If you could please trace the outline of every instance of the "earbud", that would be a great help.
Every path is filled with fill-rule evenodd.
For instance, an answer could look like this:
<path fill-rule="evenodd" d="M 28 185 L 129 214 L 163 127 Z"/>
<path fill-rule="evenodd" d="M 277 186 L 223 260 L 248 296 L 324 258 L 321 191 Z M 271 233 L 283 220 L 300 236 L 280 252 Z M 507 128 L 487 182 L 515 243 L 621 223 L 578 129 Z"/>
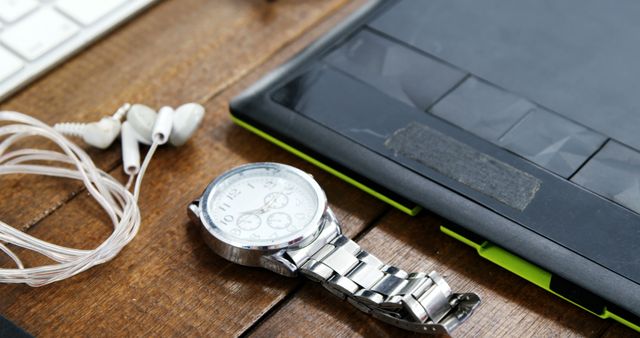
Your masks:
<path fill-rule="evenodd" d="M 172 111 L 171 131 L 168 140 L 169 143 L 175 146 L 181 146 L 188 140 L 195 131 L 201 122 L 205 112 L 204 107 L 196 103 L 188 103 L 180 106 L 174 111 L 169 107 L 164 107 L 159 110 L 161 114 L 164 110 L 168 116 L 168 110 Z M 152 109 L 146 106 L 139 104 L 134 104 L 127 114 L 127 119 L 140 137 L 140 142 L 149 145 L 153 142 L 152 138 L 158 114 Z M 169 122 L 164 120 L 163 125 Z"/>
<path fill-rule="evenodd" d="M 173 115 L 173 125 L 169 139 L 169 143 L 175 146 L 180 146 L 187 142 L 187 141 L 195 131 L 200 124 L 204 116 L 205 111 L 204 107 L 196 103 L 187 103 L 178 107 Z"/>
<path fill-rule="evenodd" d="M 140 163 L 139 142 L 149 146 L 155 143 L 162 145 L 168 142 L 175 146 L 181 146 L 190 138 L 202 121 L 205 112 L 204 107 L 196 103 L 188 103 L 180 106 L 175 111 L 170 107 L 162 107 L 158 113 L 151 108 L 141 104 L 126 104 L 119 108 L 113 116 L 105 117 L 97 122 L 85 124 L 81 123 L 60 123 L 53 126 L 57 131 L 64 134 L 81 137 L 89 145 L 103 149 L 108 148 L 119 134 L 121 136 L 124 171 L 130 175 L 136 175 L 140 169 Z M 126 113 L 126 122 L 121 122 Z"/>
<path fill-rule="evenodd" d="M 136 132 L 138 135 L 139 141 L 149 146 L 152 142 L 151 136 L 153 128 L 157 115 L 156 111 L 147 106 L 140 104 L 133 104 L 127 113 L 126 120 Z"/>
<path fill-rule="evenodd" d="M 127 114 L 127 120 L 123 123 L 121 140 L 122 140 L 123 163 L 125 172 L 129 175 L 137 174 L 140 168 L 140 159 L 138 142 L 148 145 L 155 143 L 161 145 L 167 142 L 175 146 L 180 146 L 188 140 L 200 124 L 204 116 L 205 108 L 196 103 L 188 103 L 178 107 L 175 111 L 170 107 L 162 107 L 158 113 L 146 106 L 140 104 L 132 105 Z"/>

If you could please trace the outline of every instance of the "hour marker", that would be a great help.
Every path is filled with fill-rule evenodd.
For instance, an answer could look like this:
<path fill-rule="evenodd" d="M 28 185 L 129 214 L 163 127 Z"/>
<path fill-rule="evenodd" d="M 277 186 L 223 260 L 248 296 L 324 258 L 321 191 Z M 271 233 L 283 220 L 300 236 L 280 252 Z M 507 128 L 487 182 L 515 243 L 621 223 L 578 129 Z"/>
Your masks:
<path fill-rule="evenodd" d="M 240 195 L 241 192 L 237 189 L 233 188 L 235 189 L 231 189 L 227 194 L 227 198 L 228 198 L 232 200 Z"/>
<path fill-rule="evenodd" d="M 250 188 L 255 189 L 255 186 L 250 183 L 247 183 L 247 184 Z"/>

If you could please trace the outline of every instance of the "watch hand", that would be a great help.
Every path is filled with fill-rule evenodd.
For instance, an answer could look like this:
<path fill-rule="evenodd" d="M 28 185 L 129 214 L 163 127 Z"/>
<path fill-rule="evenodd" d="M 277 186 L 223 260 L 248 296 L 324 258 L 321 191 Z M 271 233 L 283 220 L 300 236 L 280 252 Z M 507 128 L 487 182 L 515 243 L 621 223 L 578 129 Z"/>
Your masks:
<path fill-rule="evenodd" d="M 260 215 L 265 213 L 269 211 L 270 207 L 275 203 L 275 199 L 272 198 L 267 202 L 260 208 L 252 210 L 247 211 L 242 213 L 243 214 L 249 214 Z"/>
<path fill-rule="evenodd" d="M 261 206 L 261 208 L 245 211 L 240 214 L 244 215 L 251 214 L 258 215 L 264 213 L 262 210 L 263 209 Z"/>

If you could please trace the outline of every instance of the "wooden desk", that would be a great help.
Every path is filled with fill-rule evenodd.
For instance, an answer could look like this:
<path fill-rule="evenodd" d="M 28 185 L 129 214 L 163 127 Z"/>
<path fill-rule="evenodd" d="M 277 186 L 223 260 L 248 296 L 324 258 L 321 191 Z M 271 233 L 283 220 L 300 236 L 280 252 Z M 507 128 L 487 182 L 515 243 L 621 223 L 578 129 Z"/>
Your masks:
<path fill-rule="evenodd" d="M 326 191 L 334 211 L 343 222 L 346 233 L 378 257 L 412 271 L 441 271 L 455 290 L 472 290 L 483 296 L 483 304 L 467 323 L 454 332 L 459 336 L 623 336 L 635 333 L 610 321 L 602 321 L 478 257 L 472 249 L 438 232 L 439 218 L 426 212 L 413 219 L 238 127 L 230 121 L 227 105 L 232 97 L 334 25 L 365 2 L 341 0 L 167 0 L 155 6 L 5 102 L 0 107 L 32 114 L 49 123 L 64 121 L 93 121 L 115 110 L 122 102 L 140 102 L 155 107 L 198 101 L 208 109 L 204 124 L 188 144 L 180 148 L 160 148 L 144 181 L 140 205 L 144 220 L 139 235 L 112 261 L 62 282 L 36 289 L 21 285 L 0 285 L 0 312 L 36 336 L 213 336 L 255 335 L 260 336 L 387 336 L 407 333 L 372 319 L 332 296 L 315 283 L 278 276 L 271 272 L 231 264 L 211 253 L 189 222 L 185 210 L 187 203 L 201 192 L 213 177 L 232 167 L 246 162 L 273 161 L 288 163 L 313 173 Z M 9 177 L 1 179 L 0 219 L 41 238 L 65 245 L 91 249 L 111 232 L 106 217 L 77 182 L 37 177 Z M 89 150 L 98 165 L 123 180 L 118 144 L 105 151 Z M 26 255 L 30 264 L 47 262 L 41 257 Z M 10 266 L 3 256 L 0 266 Z"/>

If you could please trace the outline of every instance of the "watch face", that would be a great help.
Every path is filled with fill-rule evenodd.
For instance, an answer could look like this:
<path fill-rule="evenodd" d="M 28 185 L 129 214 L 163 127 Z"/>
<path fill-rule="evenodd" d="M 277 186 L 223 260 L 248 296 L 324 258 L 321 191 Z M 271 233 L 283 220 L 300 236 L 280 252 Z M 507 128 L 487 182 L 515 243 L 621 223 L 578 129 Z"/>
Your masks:
<path fill-rule="evenodd" d="M 207 189 L 203 197 L 202 212 L 209 231 L 215 236 L 229 244 L 246 248 L 273 249 L 294 245 L 317 234 L 321 217 L 326 206 L 326 198 L 317 183 L 307 174 L 293 167 L 275 163 L 255 163 L 235 168 L 216 179 Z"/>

